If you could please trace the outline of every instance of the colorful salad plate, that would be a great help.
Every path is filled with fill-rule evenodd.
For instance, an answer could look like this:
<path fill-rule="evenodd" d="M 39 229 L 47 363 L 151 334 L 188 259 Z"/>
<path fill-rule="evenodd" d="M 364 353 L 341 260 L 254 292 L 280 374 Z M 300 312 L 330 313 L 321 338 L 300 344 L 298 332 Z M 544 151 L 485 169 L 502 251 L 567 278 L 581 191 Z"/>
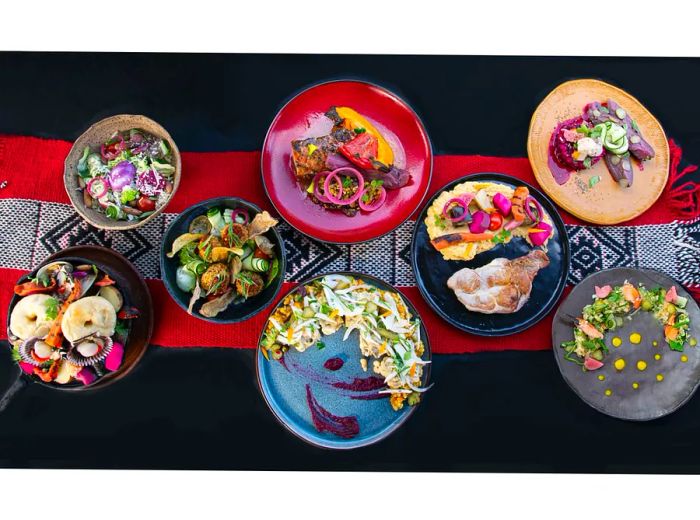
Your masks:
<path fill-rule="evenodd" d="M 341 272 L 317 276 L 301 283 L 284 297 L 269 316 L 261 337 L 256 360 L 258 380 L 263 398 L 274 415 L 292 434 L 315 446 L 333 449 L 352 449 L 376 443 L 398 429 L 413 413 L 429 387 L 431 351 L 426 331 L 414 306 L 388 284 L 376 278 L 358 273 Z"/>
<path fill-rule="evenodd" d="M 286 269 L 286 260 L 284 242 L 276 227 L 278 220 L 252 203 L 233 197 L 219 197 L 200 202 L 177 216 L 165 233 L 161 250 L 161 270 L 164 283 L 171 296 L 181 308 L 197 318 L 216 323 L 236 323 L 252 317 L 270 304 L 281 289 Z"/>
<path fill-rule="evenodd" d="M 39 267 L 18 280 L 9 306 L 7 322 L 9 342 L 22 374 L 15 387 L 26 381 L 32 381 L 57 390 L 74 391 L 105 387 L 125 377 L 138 363 L 147 349 L 153 327 L 153 312 L 150 294 L 144 280 L 131 263 L 113 250 L 97 246 L 77 246 L 70 247 L 51 256 Z"/>
<path fill-rule="evenodd" d="M 578 79 L 563 83 L 550 92 L 535 110 L 531 120 L 527 144 L 529 160 L 536 178 L 543 190 L 556 204 L 580 219 L 597 224 L 614 224 L 631 220 L 651 207 L 661 194 L 668 180 L 670 155 L 667 138 L 659 122 L 638 100 L 620 88 L 596 79 Z"/>
<path fill-rule="evenodd" d="M 178 189 L 181 175 L 181 160 L 178 148 L 171 136 L 161 125 L 143 115 L 120 114 L 106 118 L 90 126 L 75 142 L 65 160 L 64 171 L 64 186 L 74 208 L 88 223 L 98 228 L 112 230 L 124 230 L 137 228 L 152 220 L 163 211 Z"/>
<path fill-rule="evenodd" d="M 455 180 L 442 188 L 430 199 L 417 218 L 412 240 L 410 254 L 417 285 L 424 299 L 437 314 L 450 324 L 466 332 L 487 336 L 499 336 L 513 334 L 532 326 L 544 317 L 557 303 L 565 285 L 570 263 L 570 246 L 564 225 L 552 202 L 538 190 L 517 178 L 497 173 L 478 173 Z"/>
<path fill-rule="evenodd" d="M 556 312 L 552 329 L 552 339 L 555 358 L 564 380 L 581 399 L 600 412 L 616 418 L 634 421 L 646 421 L 659 418 L 674 412 L 690 399 L 700 382 L 700 352 L 697 343 L 700 332 L 700 310 L 696 302 L 675 280 L 660 272 L 646 269 L 616 268 L 593 273 L 574 288 Z"/>
<path fill-rule="evenodd" d="M 381 87 L 361 81 L 332 81 L 310 87 L 298 94 L 285 104 L 271 123 L 262 150 L 262 176 L 265 190 L 279 214 L 298 231 L 321 241 L 335 243 L 355 243 L 370 240 L 385 235 L 403 223 L 419 206 L 426 194 L 431 176 L 433 159 L 431 145 L 424 126 L 414 111 L 398 96 Z"/>

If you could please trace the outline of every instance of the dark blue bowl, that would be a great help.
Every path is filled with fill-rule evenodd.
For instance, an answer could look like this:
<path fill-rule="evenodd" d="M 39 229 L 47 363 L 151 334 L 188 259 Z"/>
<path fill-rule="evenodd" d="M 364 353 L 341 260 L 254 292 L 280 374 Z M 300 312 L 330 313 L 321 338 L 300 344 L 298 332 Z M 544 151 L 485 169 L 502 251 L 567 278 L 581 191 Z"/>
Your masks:
<path fill-rule="evenodd" d="M 359 364 L 360 356 L 357 331 L 353 331 L 346 342 L 342 340 L 345 330 L 344 326 L 337 333 L 320 338 L 326 346 L 320 350 L 314 346 L 301 353 L 292 348 L 285 353 L 282 362 L 265 359 L 259 347 L 256 357 L 257 376 L 261 392 L 268 406 L 275 416 L 290 432 L 314 446 L 333 449 L 350 449 L 370 445 L 384 439 L 400 427 L 411 415 L 419 405 L 413 406 L 406 404 L 398 411 L 394 411 L 389 402 L 388 396 L 377 398 L 376 390 L 361 391 L 338 388 L 337 383 L 343 384 L 374 375 L 371 367 L 372 359 L 368 360 L 368 369 L 365 373 Z M 314 424 L 309 403 L 310 395 L 317 405 L 337 417 L 355 418 L 360 432 L 351 438 L 345 438 L 326 431 L 319 431 Z M 341 274 L 360 278 L 384 290 L 397 291 L 392 286 L 372 276 L 351 272 L 338 272 L 315 276 L 306 280 L 287 294 L 327 274 Z M 424 359 L 431 360 L 431 350 L 426 330 L 421 319 L 421 334 L 425 347 Z M 330 360 L 341 360 L 342 367 L 336 370 L 330 370 L 324 366 Z M 431 364 L 424 367 L 422 386 L 426 387 L 429 382 Z M 420 319 L 420 315 L 406 297 L 402 296 L 413 317 Z M 426 398 L 428 391 L 421 398 Z"/>
<path fill-rule="evenodd" d="M 190 222 L 197 216 L 205 215 L 209 209 L 215 207 L 237 209 L 246 209 L 249 213 L 251 219 L 262 210 L 257 206 L 240 198 L 232 197 L 220 197 L 203 201 L 189 208 L 178 216 L 170 225 L 165 233 L 161 249 L 160 259 L 161 263 L 161 277 L 167 289 L 171 296 L 181 308 L 187 311 L 191 293 L 183 291 L 176 284 L 176 271 L 179 266 L 177 255 L 173 258 L 169 258 L 165 255 L 170 251 L 173 241 L 180 235 L 188 232 Z M 212 318 L 202 316 L 198 311 L 205 300 L 201 299 L 194 305 L 193 315 L 200 319 L 216 323 L 234 323 L 246 320 L 260 312 L 274 300 L 281 288 L 286 270 L 286 254 L 283 239 L 275 227 L 264 234 L 273 242 L 281 264 L 276 280 L 257 295 L 239 303 L 234 302 L 224 311 Z"/>
<path fill-rule="evenodd" d="M 568 236 L 563 221 L 551 201 L 537 189 L 519 179 L 499 173 L 481 173 L 466 176 L 451 182 L 439 190 L 427 203 L 416 220 L 411 247 L 411 259 L 417 285 L 426 302 L 448 323 L 466 332 L 486 336 L 500 336 L 518 333 L 532 326 L 546 316 L 558 301 L 565 286 L 570 266 L 570 249 Z M 466 267 L 473 269 L 485 265 L 495 259 L 503 257 L 511 259 L 527 255 L 532 249 L 524 239 L 516 238 L 505 244 L 498 245 L 492 249 L 481 253 L 469 261 L 446 260 L 432 245 L 424 222 L 428 209 L 442 192 L 453 189 L 456 185 L 466 181 L 492 182 L 513 187 L 526 186 L 532 195 L 549 215 L 553 223 L 554 233 L 547 245 L 547 253 L 551 265 L 539 271 L 533 282 L 530 298 L 520 310 L 511 314 L 484 314 L 467 310 L 459 301 L 452 290 L 447 287 L 447 280 L 457 271 Z"/>

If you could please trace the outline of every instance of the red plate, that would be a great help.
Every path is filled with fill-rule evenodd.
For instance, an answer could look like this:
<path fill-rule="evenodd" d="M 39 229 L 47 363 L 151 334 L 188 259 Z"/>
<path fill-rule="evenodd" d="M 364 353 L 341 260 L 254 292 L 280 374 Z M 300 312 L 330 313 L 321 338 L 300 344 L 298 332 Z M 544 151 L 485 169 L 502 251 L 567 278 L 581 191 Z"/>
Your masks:
<path fill-rule="evenodd" d="M 262 151 L 262 173 L 265 189 L 275 208 L 286 221 L 300 232 L 322 241 L 336 243 L 357 243 L 377 238 L 397 228 L 417 209 L 427 192 L 432 170 L 432 152 L 429 139 L 421 121 L 412 109 L 396 95 L 378 86 L 358 81 L 333 81 L 311 87 L 290 100 L 279 112 L 269 128 Z M 385 204 L 374 212 L 360 212 L 351 218 L 338 211 L 327 210 L 307 199 L 305 191 L 297 182 L 291 166 L 291 140 L 327 134 L 333 124 L 323 114 L 333 105 L 351 107 L 368 119 L 384 134 L 393 149 L 397 166 L 405 168 L 412 177 L 407 185 L 397 190 L 388 190 Z M 405 157 L 405 164 L 399 161 Z"/>

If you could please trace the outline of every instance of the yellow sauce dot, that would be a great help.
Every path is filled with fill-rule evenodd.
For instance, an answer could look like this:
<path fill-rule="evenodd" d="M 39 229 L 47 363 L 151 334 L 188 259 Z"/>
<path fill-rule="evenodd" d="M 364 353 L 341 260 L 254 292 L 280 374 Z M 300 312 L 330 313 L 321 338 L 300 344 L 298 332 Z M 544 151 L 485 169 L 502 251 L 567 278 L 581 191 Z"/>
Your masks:
<path fill-rule="evenodd" d="M 605 375 L 601 374 L 597 376 L 600 381 L 604 381 L 605 379 Z"/>
<path fill-rule="evenodd" d="M 688 357 L 686 355 L 682 355 L 680 358 L 681 362 L 685 362 L 684 363 L 688 361 Z"/>
<path fill-rule="evenodd" d="M 654 359 L 658 361 L 659 360 L 661 360 L 662 356 L 658 353 L 654 355 Z"/>
<path fill-rule="evenodd" d="M 638 370 L 643 371 L 647 368 L 647 364 L 645 361 L 641 360 L 637 362 L 637 366 L 636 364 Z"/>
<path fill-rule="evenodd" d="M 693 337 L 694 338 L 690 338 L 689 343 L 690 346 L 693 347 L 697 345 L 697 339 Z"/>
<path fill-rule="evenodd" d="M 605 395 L 607 396 L 611 396 L 612 395 L 612 391 L 610 389 L 606 389 L 605 391 Z"/>
<path fill-rule="evenodd" d="M 656 376 L 656 380 L 660 382 L 663 381 L 664 378 L 663 374 L 657 374 Z"/>
<path fill-rule="evenodd" d="M 635 333 L 630 334 L 629 339 L 630 342 L 634 344 L 638 344 L 641 343 L 642 337 L 640 334 L 635 332 Z"/>
<path fill-rule="evenodd" d="M 622 342 L 621 338 L 617 337 L 613 337 L 612 340 L 612 345 L 615 347 L 619 347 L 622 343 Z"/>
<path fill-rule="evenodd" d="M 652 340 L 652 345 L 655 347 L 659 346 L 658 345 L 658 341 L 654 340 L 653 342 Z"/>
<path fill-rule="evenodd" d="M 616 360 L 615 359 L 614 365 L 615 369 L 619 371 L 622 371 L 625 367 L 626 363 L 625 363 L 624 359 L 620 358 Z"/>
<path fill-rule="evenodd" d="M 635 389 L 635 390 L 639 388 L 639 384 L 637 382 L 633 382 L 632 385 L 633 389 Z"/>

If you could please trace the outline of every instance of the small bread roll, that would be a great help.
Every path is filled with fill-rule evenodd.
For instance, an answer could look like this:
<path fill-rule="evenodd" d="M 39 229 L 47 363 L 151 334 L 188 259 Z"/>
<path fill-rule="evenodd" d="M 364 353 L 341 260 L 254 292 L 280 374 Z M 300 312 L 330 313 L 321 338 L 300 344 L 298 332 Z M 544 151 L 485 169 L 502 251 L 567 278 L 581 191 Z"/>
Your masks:
<path fill-rule="evenodd" d="M 62 331 L 64 336 L 68 341 L 72 342 L 95 333 L 108 337 L 113 336 L 116 323 L 116 313 L 112 304 L 104 298 L 99 296 L 89 296 L 76 301 L 68 306 L 62 320 Z"/>
<path fill-rule="evenodd" d="M 53 320 L 46 317 L 46 312 L 47 308 L 46 303 L 52 297 L 45 294 L 33 294 L 20 299 L 12 311 L 10 319 L 10 329 L 12 333 L 19 338 L 24 340 L 37 335 L 37 331 L 42 330 L 42 336 L 46 334 Z"/>

